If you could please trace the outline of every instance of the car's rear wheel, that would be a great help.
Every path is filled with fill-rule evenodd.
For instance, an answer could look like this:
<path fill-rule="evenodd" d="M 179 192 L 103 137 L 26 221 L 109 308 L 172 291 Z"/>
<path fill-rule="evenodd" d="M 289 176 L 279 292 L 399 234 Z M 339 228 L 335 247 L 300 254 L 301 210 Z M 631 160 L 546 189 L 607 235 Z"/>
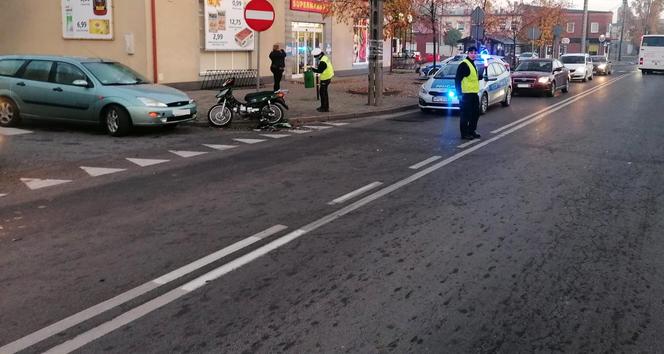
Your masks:
<path fill-rule="evenodd" d="M 480 115 L 482 115 L 486 113 L 488 109 L 489 103 L 488 99 L 488 95 L 485 93 L 484 93 L 481 98 L 480 103 Z"/>
<path fill-rule="evenodd" d="M 11 99 L 3 97 L 0 97 L 0 126 L 7 127 L 16 126 L 20 121 L 20 117 L 18 109 L 15 103 Z"/>
<path fill-rule="evenodd" d="M 127 111 L 123 108 L 117 105 L 112 105 L 105 109 L 103 116 L 107 132 L 112 136 L 118 137 L 123 136 L 127 134 L 131 128 L 131 120 L 129 115 Z"/>
<path fill-rule="evenodd" d="M 556 83 L 554 80 L 551 84 L 550 88 L 547 93 L 548 98 L 549 97 L 553 97 L 555 96 L 556 88 Z"/>
<path fill-rule="evenodd" d="M 510 87 L 508 86 L 506 90 L 505 97 L 505 99 L 501 102 L 502 106 L 506 107 L 510 106 L 512 97 L 512 91 Z"/>
<path fill-rule="evenodd" d="M 592 80 L 594 79 L 594 75 L 592 73 L 589 78 L 589 80 L 593 81 Z"/>

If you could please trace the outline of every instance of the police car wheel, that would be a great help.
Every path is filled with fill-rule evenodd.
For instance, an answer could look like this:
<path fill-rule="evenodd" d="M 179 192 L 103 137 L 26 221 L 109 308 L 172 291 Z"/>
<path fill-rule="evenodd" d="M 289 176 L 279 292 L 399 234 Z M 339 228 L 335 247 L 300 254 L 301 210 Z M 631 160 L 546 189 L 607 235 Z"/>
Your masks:
<path fill-rule="evenodd" d="M 484 93 L 481 98 L 480 103 L 480 115 L 482 115 L 486 113 L 488 109 L 489 104 L 488 99 L 488 95 L 485 93 Z"/>

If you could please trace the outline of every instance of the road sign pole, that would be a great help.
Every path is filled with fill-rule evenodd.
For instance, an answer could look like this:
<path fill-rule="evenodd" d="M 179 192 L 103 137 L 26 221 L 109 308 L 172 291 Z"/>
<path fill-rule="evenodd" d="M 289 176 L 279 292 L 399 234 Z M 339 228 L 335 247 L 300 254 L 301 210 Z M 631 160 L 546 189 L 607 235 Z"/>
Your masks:
<path fill-rule="evenodd" d="M 256 37 L 256 71 L 257 69 L 256 78 L 256 89 L 260 91 L 260 62 L 261 58 L 260 43 L 260 32 L 264 31 L 270 28 L 273 24 L 275 15 L 273 6 L 267 0 L 253 0 L 245 5 L 244 17 L 247 24 L 250 28 L 256 32 L 255 39 Z"/>
<path fill-rule="evenodd" d="M 257 65 L 256 86 L 256 90 L 259 91 L 260 89 L 260 62 L 261 58 L 260 41 L 260 33 L 262 32 L 257 32 L 256 35 L 257 56 Z"/>

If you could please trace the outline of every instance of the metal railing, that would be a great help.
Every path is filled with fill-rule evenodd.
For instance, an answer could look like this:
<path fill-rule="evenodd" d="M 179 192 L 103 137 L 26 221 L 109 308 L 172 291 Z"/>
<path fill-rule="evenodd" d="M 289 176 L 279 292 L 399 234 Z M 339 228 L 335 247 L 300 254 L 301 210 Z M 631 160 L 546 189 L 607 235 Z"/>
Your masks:
<path fill-rule="evenodd" d="M 242 70 L 207 70 L 203 75 L 203 79 L 201 85 L 201 89 L 219 89 L 227 79 L 235 78 L 235 87 L 241 87 L 256 86 L 256 77 L 257 73 L 255 69 L 244 69 Z"/>

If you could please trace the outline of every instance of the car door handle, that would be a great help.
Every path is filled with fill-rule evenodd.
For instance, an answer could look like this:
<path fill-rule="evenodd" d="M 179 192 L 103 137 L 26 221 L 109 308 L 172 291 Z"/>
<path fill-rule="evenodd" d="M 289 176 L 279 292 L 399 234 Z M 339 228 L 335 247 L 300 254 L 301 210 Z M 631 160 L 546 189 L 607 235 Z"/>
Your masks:
<path fill-rule="evenodd" d="M 58 87 L 52 89 L 54 90 L 52 91 L 61 92 L 64 90 L 62 88 Z"/>
<path fill-rule="evenodd" d="M 27 85 L 23 82 L 19 82 L 18 84 L 17 82 L 17 86 L 25 86 Z"/>

